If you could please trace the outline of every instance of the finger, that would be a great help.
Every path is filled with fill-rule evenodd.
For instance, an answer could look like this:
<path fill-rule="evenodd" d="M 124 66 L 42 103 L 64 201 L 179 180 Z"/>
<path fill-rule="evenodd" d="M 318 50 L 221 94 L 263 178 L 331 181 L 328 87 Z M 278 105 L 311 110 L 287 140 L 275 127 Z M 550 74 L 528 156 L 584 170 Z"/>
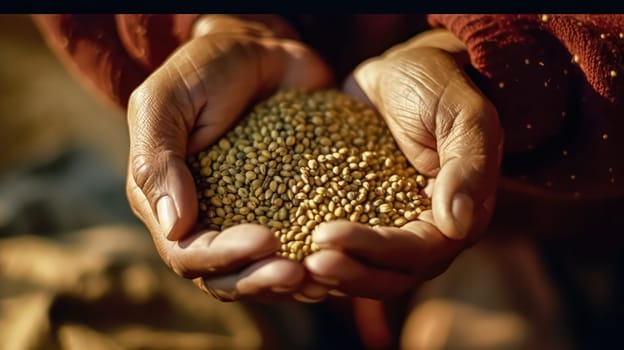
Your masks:
<path fill-rule="evenodd" d="M 464 242 L 448 239 L 433 224 L 423 221 L 412 221 L 401 228 L 389 227 L 375 227 L 343 221 L 335 221 L 320 225 L 313 235 L 313 241 L 322 249 L 333 249 L 341 251 L 370 265 L 404 272 L 425 279 L 438 272 L 439 267 L 451 261 L 461 250 L 466 245 Z"/>
<path fill-rule="evenodd" d="M 195 233 L 180 241 L 169 241 L 162 235 L 152 235 L 153 240 L 159 254 L 165 263 L 180 276 L 187 278 L 193 278 L 198 276 L 231 271 L 260 258 L 272 255 L 279 249 L 280 244 L 273 232 L 264 226 L 251 224 L 241 224 L 227 229 L 221 232 L 213 231 L 199 231 L 195 229 Z M 147 199 L 143 193 L 134 183 L 129 176 L 127 194 L 139 205 L 148 205 Z M 136 214 L 143 220 L 150 231 L 158 229 L 158 223 L 154 216 L 141 217 L 142 212 L 137 211 Z"/>
<path fill-rule="evenodd" d="M 132 181 L 145 197 L 145 201 L 137 201 L 138 194 L 128 195 L 131 206 L 143 221 L 154 219 L 156 226 L 149 230 L 154 234 L 172 239 L 178 239 L 191 229 L 197 220 L 198 206 L 194 182 L 186 161 L 186 145 L 191 122 L 184 119 L 193 113 L 192 106 L 187 105 L 188 101 L 175 96 L 163 96 L 159 87 L 147 87 L 139 88 L 132 94 L 128 109 L 128 119 L 130 139 L 129 174 L 128 181 Z"/>
<path fill-rule="evenodd" d="M 313 277 L 335 281 L 335 286 L 333 290 L 349 295 L 379 299 L 391 296 L 396 296 L 410 289 L 416 281 L 409 275 L 392 271 L 388 271 L 372 267 L 368 267 L 346 255 L 345 253 L 335 250 L 322 250 L 309 256 L 303 261 L 306 268 Z"/>
<path fill-rule="evenodd" d="M 171 268 L 182 277 L 190 278 L 230 272 L 259 259 L 274 255 L 279 248 L 280 244 L 271 231 L 264 226 L 251 224 L 241 224 L 227 229 L 221 232 L 213 231 L 199 232 L 178 242 L 162 242 L 166 247 L 166 254 Z"/>
<path fill-rule="evenodd" d="M 483 225 L 483 214 L 489 219 L 492 213 L 489 202 L 494 199 L 499 174 L 500 160 L 502 152 L 502 130 L 499 124 L 497 114 L 492 105 L 476 90 L 466 90 L 471 86 L 466 79 L 458 79 L 454 91 L 463 91 L 466 96 L 458 96 L 467 104 L 455 114 L 453 124 L 448 130 L 438 131 L 440 161 L 441 165 L 433 191 L 432 208 L 434 218 L 441 231 L 450 238 L 461 239 L 473 232 L 481 232 L 479 227 Z"/>
<path fill-rule="evenodd" d="M 226 36 L 205 36 L 191 41 L 172 56 L 133 93 L 128 107 L 128 119 L 130 135 L 130 173 L 138 187 L 143 191 L 147 199 L 147 205 L 139 205 L 130 200 L 134 210 L 142 213 L 141 217 L 154 216 L 159 225 L 158 233 L 172 240 L 180 239 L 189 231 L 197 219 L 197 202 L 193 180 L 185 161 L 188 151 L 195 152 L 213 142 L 229 128 L 246 106 L 255 98 L 283 86 L 294 86 L 299 85 L 303 88 L 317 88 L 331 80 L 327 69 L 319 58 L 295 42 L 282 43 L 273 38 L 264 46 L 245 37 L 235 41 Z M 308 64 L 312 65 L 318 69 L 303 69 Z"/>
<path fill-rule="evenodd" d="M 203 278 L 203 285 L 214 290 L 219 294 L 232 296 L 234 300 L 255 299 L 273 300 L 276 299 L 290 299 L 290 293 L 296 290 L 303 281 L 305 274 L 304 268 L 300 263 L 279 257 L 272 257 L 261 260 L 238 272 L 219 276 L 209 276 Z M 200 288 L 204 287 L 200 284 Z"/>
<path fill-rule="evenodd" d="M 464 101 L 459 108 L 445 108 L 437 117 L 440 121 L 436 123 L 436 134 L 441 165 L 433 191 L 432 210 L 435 221 L 442 232 L 450 238 L 461 239 L 475 232 L 482 232 L 491 217 L 496 188 L 499 176 L 503 145 L 503 133 L 496 110 L 490 101 L 481 93 L 464 72 L 460 71 L 450 79 L 446 88 L 448 92 L 440 99 L 440 105 L 447 106 L 457 105 L 453 100 Z M 446 125 L 441 120 L 451 120 Z"/>

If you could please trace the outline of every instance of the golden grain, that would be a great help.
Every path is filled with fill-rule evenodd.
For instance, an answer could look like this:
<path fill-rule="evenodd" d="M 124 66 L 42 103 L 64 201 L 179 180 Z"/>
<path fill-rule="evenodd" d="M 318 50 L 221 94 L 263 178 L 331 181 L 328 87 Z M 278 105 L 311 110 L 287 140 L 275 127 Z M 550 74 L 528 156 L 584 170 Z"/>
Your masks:
<path fill-rule="evenodd" d="M 428 180 L 412 167 L 398 148 L 387 127 L 374 111 L 359 101 L 333 90 L 323 91 L 308 94 L 293 90 L 279 92 L 256 106 L 244 119 L 213 146 L 190 158 L 189 163 L 197 185 L 201 223 L 212 229 L 223 229 L 244 222 L 265 225 L 273 230 L 282 244 L 278 255 L 300 261 L 320 248 L 310 238 L 320 223 L 341 219 L 372 226 L 380 225 L 399 226 L 416 219 L 423 211 L 430 208 L 431 202 L 422 192 Z"/>

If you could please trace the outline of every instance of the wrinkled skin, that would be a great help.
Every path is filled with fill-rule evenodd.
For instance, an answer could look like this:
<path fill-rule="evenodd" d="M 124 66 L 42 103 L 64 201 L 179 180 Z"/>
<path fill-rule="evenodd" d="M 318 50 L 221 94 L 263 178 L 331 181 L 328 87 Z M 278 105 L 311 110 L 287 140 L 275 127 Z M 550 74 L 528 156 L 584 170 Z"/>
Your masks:
<path fill-rule="evenodd" d="M 259 225 L 243 224 L 220 232 L 203 230 L 196 226 L 198 206 L 193 180 L 185 161 L 187 156 L 207 147 L 227 131 L 248 106 L 281 88 L 322 89 L 332 86 L 331 70 L 311 49 L 294 40 L 288 25 L 271 16 L 263 16 L 263 24 L 226 16 L 203 16 L 197 26 L 195 37 L 176 52 L 131 95 L 128 111 L 130 142 L 127 193 L 133 211 L 147 225 L 162 260 L 180 276 L 191 279 L 206 292 L 207 287 L 230 300 L 242 299 L 320 301 L 329 294 L 385 298 L 397 295 L 443 271 L 458 253 L 478 239 L 491 217 L 502 145 L 502 134 L 495 109 L 470 81 L 457 62 L 462 46 L 447 32 L 424 35 L 361 64 L 345 84 L 345 91 L 368 100 L 384 117 L 403 152 L 420 172 L 436 178 L 428 189 L 433 197 L 433 209 L 422 214 L 420 221 L 409 223 L 401 228 L 374 228 L 340 221 L 321 225 L 313 237 L 322 250 L 304 259 L 304 264 L 274 256 L 281 244 L 268 229 Z"/>

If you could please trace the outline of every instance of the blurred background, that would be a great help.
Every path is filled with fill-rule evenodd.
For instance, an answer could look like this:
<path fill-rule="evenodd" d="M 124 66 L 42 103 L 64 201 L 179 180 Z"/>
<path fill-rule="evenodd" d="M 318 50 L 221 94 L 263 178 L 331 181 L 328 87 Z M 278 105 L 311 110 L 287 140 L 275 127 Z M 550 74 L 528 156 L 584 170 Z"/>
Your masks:
<path fill-rule="evenodd" d="M 55 233 L 103 223 L 135 223 L 124 198 L 123 187 L 128 138 L 123 114 L 100 103 L 74 80 L 43 43 L 39 33 L 27 16 L 2 15 L 0 22 L 0 144 L 0 159 L 0 233 L 7 235 L 26 232 Z"/>
<path fill-rule="evenodd" d="M 124 192 L 125 174 L 128 140 L 124 114 L 101 103 L 74 80 L 47 47 L 28 15 L 0 15 L 0 349 L 165 349 L 260 348 L 261 340 L 258 329 L 239 305 L 214 303 L 191 284 L 176 277 L 161 263 L 146 232 L 130 210 Z"/>

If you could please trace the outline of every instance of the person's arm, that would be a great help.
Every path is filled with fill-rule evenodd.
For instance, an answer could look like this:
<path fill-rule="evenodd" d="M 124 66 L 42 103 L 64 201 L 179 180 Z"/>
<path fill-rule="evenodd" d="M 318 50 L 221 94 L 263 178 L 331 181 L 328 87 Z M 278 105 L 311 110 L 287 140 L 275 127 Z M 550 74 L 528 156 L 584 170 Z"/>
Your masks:
<path fill-rule="evenodd" d="M 612 75 L 611 71 L 623 69 L 624 58 L 622 51 L 624 43 L 624 14 L 594 15 L 582 14 L 576 15 L 560 14 L 500 15 L 429 15 L 429 22 L 434 26 L 446 28 L 465 44 L 473 66 L 482 74 L 488 77 L 502 76 L 506 70 L 513 70 L 515 65 L 513 53 L 523 50 L 524 54 L 515 57 L 520 63 L 529 65 L 533 62 L 538 64 L 541 58 L 552 60 L 561 59 L 558 55 L 563 54 L 568 62 L 579 70 L 598 94 L 612 102 L 621 101 L 624 96 L 624 91 L 621 87 L 624 78 Z M 561 73 L 569 65 L 560 65 L 554 68 Z M 547 47 L 548 43 L 553 43 L 555 47 Z M 544 68 L 548 62 L 542 61 Z M 529 64 L 525 63 L 525 59 L 529 59 Z"/>
<path fill-rule="evenodd" d="M 118 29 L 117 17 L 113 15 L 80 15 L 65 14 L 61 15 L 34 15 L 33 18 L 49 46 L 69 70 L 94 93 L 103 98 L 109 103 L 125 110 L 130 93 L 147 77 L 149 71 L 131 56 L 121 39 Z"/>
<path fill-rule="evenodd" d="M 226 23 L 220 20 L 216 29 L 214 15 L 184 14 L 113 14 L 101 15 L 52 14 L 48 15 L 33 15 L 32 17 L 48 45 L 71 72 L 93 92 L 110 104 L 125 110 L 131 93 L 137 87 L 176 50 L 199 32 L 226 32 L 239 31 L 270 30 L 275 36 L 287 38 L 296 38 L 296 32 L 277 15 L 230 15 L 232 19 L 241 19 L 250 23 L 249 27 L 242 29 L 233 21 Z"/>

